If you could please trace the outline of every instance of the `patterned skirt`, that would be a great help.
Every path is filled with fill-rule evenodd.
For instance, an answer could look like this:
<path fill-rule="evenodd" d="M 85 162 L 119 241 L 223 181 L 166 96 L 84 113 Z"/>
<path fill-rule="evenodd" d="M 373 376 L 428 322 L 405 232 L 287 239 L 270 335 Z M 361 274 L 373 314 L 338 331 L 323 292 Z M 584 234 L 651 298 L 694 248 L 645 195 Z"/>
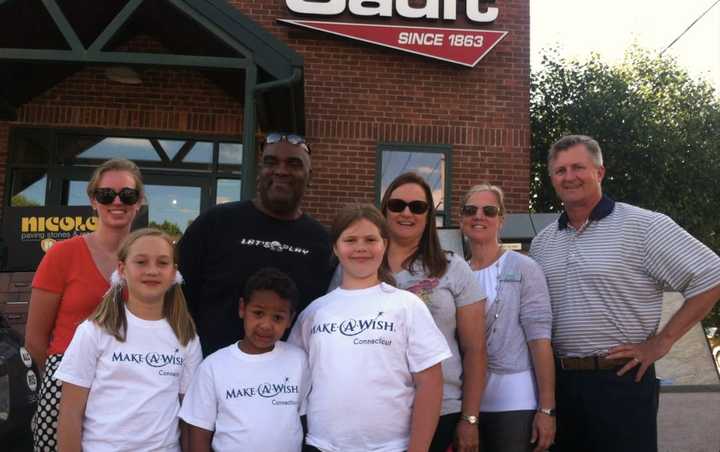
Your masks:
<path fill-rule="evenodd" d="M 58 450 L 57 431 L 60 398 L 61 396 L 62 382 L 53 378 L 55 372 L 59 366 L 62 358 L 61 354 L 49 355 L 45 363 L 45 370 L 39 391 L 37 409 L 31 424 L 33 435 L 34 452 L 54 452 Z"/>

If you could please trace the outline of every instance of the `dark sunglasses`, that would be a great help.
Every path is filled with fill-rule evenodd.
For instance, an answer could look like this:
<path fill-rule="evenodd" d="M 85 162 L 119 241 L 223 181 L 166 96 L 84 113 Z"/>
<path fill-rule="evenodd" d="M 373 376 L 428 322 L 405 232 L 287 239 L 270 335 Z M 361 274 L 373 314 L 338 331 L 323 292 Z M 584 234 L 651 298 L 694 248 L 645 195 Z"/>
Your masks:
<path fill-rule="evenodd" d="M 311 152 L 306 140 L 303 136 L 295 134 L 289 134 L 278 132 L 272 132 L 266 135 L 265 144 L 273 144 L 285 141 L 293 145 L 298 145 L 302 147 L 310 154 Z"/>
<path fill-rule="evenodd" d="M 467 217 L 471 217 L 476 215 L 479 209 L 481 209 L 485 217 L 492 218 L 498 216 L 499 212 L 499 207 L 492 205 L 487 205 L 480 207 L 473 205 L 464 205 L 461 210 L 462 215 Z"/>
<path fill-rule="evenodd" d="M 427 202 L 419 200 L 411 201 L 409 203 L 401 199 L 389 199 L 387 205 L 387 209 L 395 213 L 399 213 L 404 211 L 406 207 L 409 207 L 411 213 L 416 214 L 423 214 L 428 211 L 429 206 Z"/>
<path fill-rule="evenodd" d="M 94 199 L 101 204 L 108 205 L 112 203 L 117 195 L 123 204 L 128 205 L 133 205 L 137 203 L 140 197 L 140 192 L 136 189 L 126 187 L 117 192 L 111 188 L 99 188 L 94 191 Z"/>

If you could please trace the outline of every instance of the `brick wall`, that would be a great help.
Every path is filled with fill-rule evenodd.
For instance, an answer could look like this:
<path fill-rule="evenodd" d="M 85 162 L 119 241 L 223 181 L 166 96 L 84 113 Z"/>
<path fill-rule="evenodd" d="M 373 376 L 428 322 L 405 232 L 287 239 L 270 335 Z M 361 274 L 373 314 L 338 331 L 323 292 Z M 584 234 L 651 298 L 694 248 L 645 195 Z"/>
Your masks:
<path fill-rule="evenodd" d="M 386 142 L 416 144 L 448 144 L 452 146 L 452 217 L 457 219 L 457 210 L 463 191 L 484 179 L 501 185 L 507 193 L 508 207 L 511 212 L 527 212 L 529 183 L 529 0 L 496 0 L 500 13 L 493 29 L 511 32 L 473 70 L 384 48 L 291 27 L 276 22 L 276 18 L 292 18 L 283 1 L 235 0 L 232 3 L 302 55 L 305 60 L 305 77 L 307 134 L 313 145 L 314 173 L 306 203 L 307 209 L 325 223 L 330 220 L 338 205 L 357 200 L 374 201 L 375 192 L 377 143 Z M 464 2 L 459 2 L 458 15 L 462 15 Z M 468 26 L 459 20 L 455 27 Z"/>
<path fill-rule="evenodd" d="M 232 4 L 305 57 L 305 95 L 308 138 L 313 146 L 314 172 L 305 208 L 327 224 L 338 206 L 348 201 L 374 200 L 377 143 L 444 144 L 452 146 L 452 204 L 455 219 L 460 197 L 468 187 L 483 180 L 500 184 L 506 191 L 510 211 L 527 211 L 529 178 L 529 0 L 497 0 L 500 15 L 493 28 L 511 33 L 473 69 L 469 69 L 319 33 L 299 30 L 277 23 L 274 19 L 291 17 L 283 0 L 233 0 Z M 17 124 L 68 127 L 97 127 L 127 130 L 149 130 L 231 135 L 242 133 L 242 105 L 197 71 L 160 68 L 148 69 L 141 74 L 144 84 L 128 86 L 107 81 L 101 67 L 87 67 L 21 107 Z M 16 123 L 0 122 L 0 183 L 4 176 L 9 128 Z M 128 45 L 128 49 L 157 49 L 158 45 L 149 38 L 141 36 Z"/>

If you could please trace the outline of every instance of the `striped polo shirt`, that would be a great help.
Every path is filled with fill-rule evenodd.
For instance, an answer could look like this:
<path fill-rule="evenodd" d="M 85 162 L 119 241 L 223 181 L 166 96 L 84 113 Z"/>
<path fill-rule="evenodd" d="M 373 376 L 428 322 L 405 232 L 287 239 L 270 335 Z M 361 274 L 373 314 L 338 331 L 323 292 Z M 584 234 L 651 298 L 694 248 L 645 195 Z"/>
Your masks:
<path fill-rule="evenodd" d="M 660 320 L 664 287 L 681 292 L 686 299 L 706 291 L 720 283 L 720 258 L 665 215 L 613 200 L 605 195 L 594 209 L 585 225 L 576 231 L 569 222 L 566 214 L 540 232 L 532 242 L 530 254 L 541 266 L 547 276 L 553 313 L 553 346 L 558 356 L 580 356 L 603 355 L 611 348 L 622 343 L 639 343 L 656 333 Z"/>

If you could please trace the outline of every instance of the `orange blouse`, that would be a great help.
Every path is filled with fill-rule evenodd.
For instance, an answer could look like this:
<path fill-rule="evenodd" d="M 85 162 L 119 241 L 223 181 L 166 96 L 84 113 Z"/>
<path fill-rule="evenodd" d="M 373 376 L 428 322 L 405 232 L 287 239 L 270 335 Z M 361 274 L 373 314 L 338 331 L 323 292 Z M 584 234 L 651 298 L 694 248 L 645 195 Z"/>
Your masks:
<path fill-rule="evenodd" d="M 48 355 L 64 353 L 70 342 L 78 325 L 88 317 L 99 304 L 104 294 L 109 288 L 109 283 L 101 274 L 94 261 L 84 238 L 79 236 L 55 243 L 43 258 L 34 276 L 32 287 L 61 295 L 48 349 Z"/>

